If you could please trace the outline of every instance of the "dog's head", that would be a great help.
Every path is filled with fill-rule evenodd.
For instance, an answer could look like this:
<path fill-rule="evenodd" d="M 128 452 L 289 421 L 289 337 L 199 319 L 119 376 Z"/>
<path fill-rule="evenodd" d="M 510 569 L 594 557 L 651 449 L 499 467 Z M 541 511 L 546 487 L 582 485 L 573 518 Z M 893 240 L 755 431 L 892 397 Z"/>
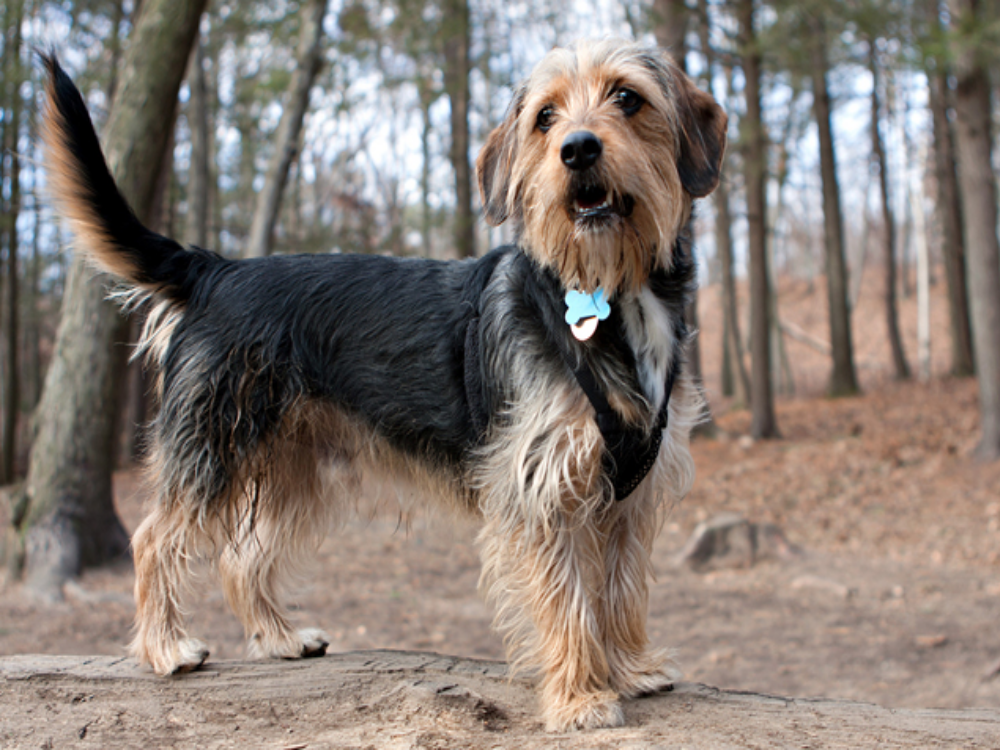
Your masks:
<path fill-rule="evenodd" d="M 689 218 L 692 200 L 709 194 L 718 183 L 726 136 L 727 117 L 711 96 L 697 89 L 667 56 L 654 49 L 620 41 L 585 42 L 549 53 L 517 90 L 504 122 L 491 133 L 477 161 L 479 184 L 486 217 L 495 226 L 510 219 L 517 223 L 520 244 L 543 264 L 557 270 L 565 286 L 589 292 L 601 286 L 610 295 L 640 286 L 654 267 L 669 267 L 676 235 Z"/>

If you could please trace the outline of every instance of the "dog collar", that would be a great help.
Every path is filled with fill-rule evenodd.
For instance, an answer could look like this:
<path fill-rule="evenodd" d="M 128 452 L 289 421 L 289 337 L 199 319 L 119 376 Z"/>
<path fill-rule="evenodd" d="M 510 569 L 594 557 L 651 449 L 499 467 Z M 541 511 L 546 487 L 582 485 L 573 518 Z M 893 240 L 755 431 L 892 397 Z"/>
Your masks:
<path fill-rule="evenodd" d="M 567 291 L 564 299 L 567 309 L 565 316 L 566 323 L 570 325 L 573 336 L 579 341 L 585 341 L 591 338 L 596 331 L 598 322 L 608 319 L 610 312 L 610 306 L 606 299 L 604 289 L 599 287 L 591 294 L 574 290 Z"/>

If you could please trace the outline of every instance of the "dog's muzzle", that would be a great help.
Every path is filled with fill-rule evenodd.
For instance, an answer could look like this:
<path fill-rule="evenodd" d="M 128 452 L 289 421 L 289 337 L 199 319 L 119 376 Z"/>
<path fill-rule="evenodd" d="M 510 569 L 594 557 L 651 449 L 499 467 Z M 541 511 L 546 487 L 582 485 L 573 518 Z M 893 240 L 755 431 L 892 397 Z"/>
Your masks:
<path fill-rule="evenodd" d="M 590 131 L 576 131 L 565 138 L 560 150 L 560 157 L 563 163 L 573 174 L 571 182 L 569 200 L 569 211 L 574 220 L 590 227 L 596 227 L 618 217 L 626 218 L 631 215 L 635 201 L 630 195 L 616 196 L 604 183 L 597 169 L 604 147 L 599 137 Z"/>

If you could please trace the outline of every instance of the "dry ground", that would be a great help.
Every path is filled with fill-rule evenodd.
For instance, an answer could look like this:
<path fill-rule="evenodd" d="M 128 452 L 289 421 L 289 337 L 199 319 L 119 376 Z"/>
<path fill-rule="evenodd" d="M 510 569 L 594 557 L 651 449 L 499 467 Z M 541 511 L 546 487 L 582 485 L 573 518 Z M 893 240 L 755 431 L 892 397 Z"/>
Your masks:
<path fill-rule="evenodd" d="M 778 403 L 781 440 L 754 443 L 746 438 L 750 416 L 718 395 L 718 291 L 709 287 L 701 297 L 707 384 L 721 431 L 715 439 L 698 438 L 693 445 L 699 476 L 693 493 L 672 511 L 657 545 L 649 624 L 654 643 L 674 646 L 687 679 L 730 689 L 867 701 L 886 707 L 998 707 L 1000 694 L 1000 464 L 978 465 L 970 455 L 979 430 L 975 381 L 946 378 L 945 323 L 940 289 L 935 289 L 935 378 L 926 384 L 893 382 L 889 376 L 877 299 L 868 286 L 855 317 L 864 396 L 829 401 L 821 395 L 827 364 L 817 353 L 792 341 L 788 345 L 799 394 Z M 472 522 L 419 515 L 408 527 L 393 513 L 364 512 L 324 542 L 315 574 L 294 602 L 303 623 L 327 628 L 334 652 L 382 648 L 419 650 L 490 659 L 502 658 L 501 642 L 490 630 L 490 614 L 476 593 L 478 566 Z M 61 605 L 35 604 L 14 587 L 0 598 L 0 654 L 123 654 L 133 611 L 129 565 L 86 573 Z M 794 558 L 762 560 L 752 568 L 697 573 L 675 565 L 674 558 L 698 522 L 722 512 L 739 512 L 752 521 L 777 523 L 804 554 Z M 242 658 L 242 635 L 209 574 L 203 594 L 193 607 L 193 631 L 211 644 L 214 660 Z M 802 283 L 783 284 L 782 315 L 824 339 L 822 294 Z M 128 528 L 134 528 L 142 514 L 134 472 L 117 476 L 117 503 Z M 903 301 L 909 352 L 914 352 L 912 302 Z"/>

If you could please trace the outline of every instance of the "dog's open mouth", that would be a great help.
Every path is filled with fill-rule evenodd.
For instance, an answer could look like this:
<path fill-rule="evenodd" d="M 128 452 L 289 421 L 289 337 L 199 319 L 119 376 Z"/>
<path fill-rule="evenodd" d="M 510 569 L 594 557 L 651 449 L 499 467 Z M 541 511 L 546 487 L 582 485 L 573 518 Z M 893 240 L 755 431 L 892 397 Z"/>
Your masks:
<path fill-rule="evenodd" d="M 612 195 L 603 185 L 589 184 L 577 188 L 574 192 L 570 207 L 570 212 L 574 220 L 587 226 L 598 226 L 617 217 L 626 218 L 631 215 L 634 205 L 634 199 L 627 195 L 619 197 Z"/>

